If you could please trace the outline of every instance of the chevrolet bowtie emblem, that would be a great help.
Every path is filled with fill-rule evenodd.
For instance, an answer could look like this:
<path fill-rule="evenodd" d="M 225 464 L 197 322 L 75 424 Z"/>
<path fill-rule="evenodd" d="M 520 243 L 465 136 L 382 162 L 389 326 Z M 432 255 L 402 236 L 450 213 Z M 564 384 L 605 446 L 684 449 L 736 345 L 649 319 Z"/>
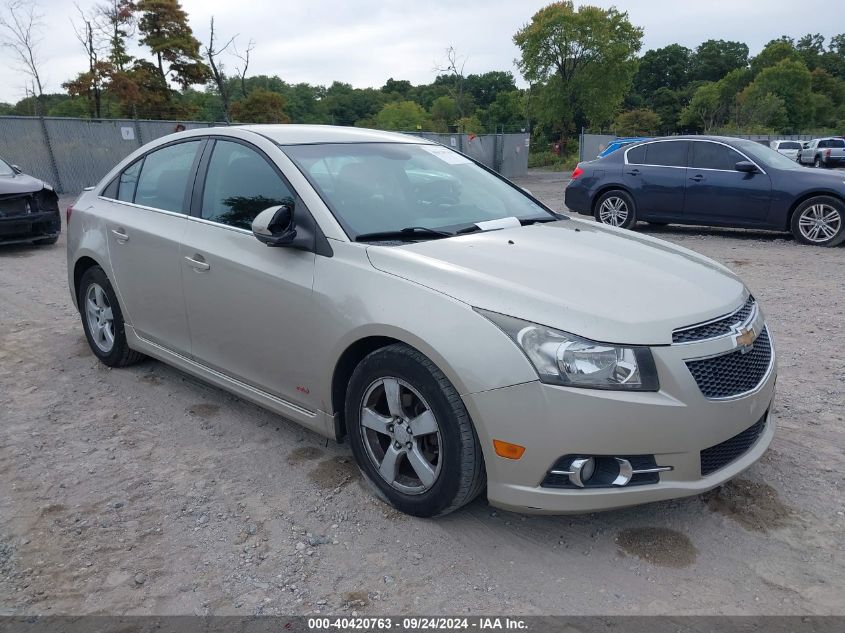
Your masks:
<path fill-rule="evenodd" d="M 737 334 L 734 338 L 736 348 L 739 347 L 742 353 L 746 353 L 751 350 L 758 334 L 752 326 L 747 327 L 743 326 L 736 329 Z"/>

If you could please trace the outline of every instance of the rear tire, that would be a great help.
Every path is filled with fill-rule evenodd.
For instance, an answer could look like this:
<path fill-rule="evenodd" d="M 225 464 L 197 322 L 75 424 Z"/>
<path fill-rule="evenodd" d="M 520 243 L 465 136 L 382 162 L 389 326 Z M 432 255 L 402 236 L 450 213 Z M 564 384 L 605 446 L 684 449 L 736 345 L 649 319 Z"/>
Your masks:
<path fill-rule="evenodd" d="M 125 326 L 120 307 L 110 281 L 101 267 L 93 266 L 84 272 L 79 283 L 77 301 L 87 341 L 91 350 L 98 359 L 109 367 L 124 367 L 138 362 L 143 359 L 144 355 L 131 349 L 128 345 L 125 334 Z"/>
<path fill-rule="evenodd" d="M 595 203 L 594 215 L 597 222 L 607 225 L 627 229 L 632 227 L 636 222 L 636 212 L 634 200 L 626 191 L 620 190 L 611 190 L 601 195 Z"/>
<path fill-rule="evenodd" d="M 815 196 L 801 203 L 793 213 L 790 224 L 792 233 L 798 242 L 809 245 L 834 247 L 845 241 L 845 202 L 832 196 Z"/>
<path fill-rule="evenodd" d="M 820 168 L 824 166 L 820 158 L 821 157 L 816 156 L 814 159 L 813 163 L 813 167 L 816 168 Z"/>
<path fill-rule="evenodd" d="M 402 512 L 421 517 L 443 516 L 471 502 L 483 489 L 486 481 L 481 447 L 463 402 L 452 384 L 434 363 L 418 351 L 403 344 L 394 344 L 371 353 L 361 361 L 351 376 L 345 404 L 345 416 L 352 450 L 360 469 L 379 497 Z"/>

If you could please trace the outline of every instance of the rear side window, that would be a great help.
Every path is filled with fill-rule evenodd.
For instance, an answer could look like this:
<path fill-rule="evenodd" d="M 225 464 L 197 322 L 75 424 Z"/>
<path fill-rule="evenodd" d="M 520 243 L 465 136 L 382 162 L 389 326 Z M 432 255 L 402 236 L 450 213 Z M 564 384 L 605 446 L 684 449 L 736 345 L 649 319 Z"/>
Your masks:
<path fill-rule="evenodd" d="M 173 212 L 184 212 L 185 196 L 197 151 L 203 141 L 191 141 L 168 146 L 150 153 L 145 156 L 137 184 L 134 203 Z"/>
<path fill-rule="evenodd" d="M 827 139 L 823 142 L 825 143 L 824 147 L 820 141 L 819 147 L 834 148 L 841 148 L 845 147 L 845 139 Z"/>
<path fill-rule="evenodd" d="M 715 143 L 698 141 L 693 143 L 693 148 L 691 162 L 691 167 L 695 168 L 733 171 L 737 162 L 746 160 L 743 156 L 734 150 L 726 146 Z"/>
<path fill-rule="evenodd" d="M 646 148 L 648 146 L 643 145 L 631 148 L 627 153 L 627 160 L 629 164 L 645 164 Z"/>
<path fill-rule="evenodd" d="M 256 151 L 240 143 L 218 140 L 215 144 L 208 168 L 203 195 L 202 215 L 204 219 L 239 228 L 250 230 L 253 219 L 262 211 L 273 206 L 294 203 L 294 196 L 285 183 L 265 158 Z"/>
<path fill-rule="evenodd" d="M 652 165 L 678 167 L 686 167 L 687 163 L 687 159 L 688 141 L 667 141 L 647 144 L 645 147 L 646 151 L 645 164 Z"/>
<path fill-rule="evenodd" d="M 139 160 L 122 172 L 118 180 L 117 199 L 126 202 L 133 202 L 134 200 L 136 186 L 143 161 Z"/>

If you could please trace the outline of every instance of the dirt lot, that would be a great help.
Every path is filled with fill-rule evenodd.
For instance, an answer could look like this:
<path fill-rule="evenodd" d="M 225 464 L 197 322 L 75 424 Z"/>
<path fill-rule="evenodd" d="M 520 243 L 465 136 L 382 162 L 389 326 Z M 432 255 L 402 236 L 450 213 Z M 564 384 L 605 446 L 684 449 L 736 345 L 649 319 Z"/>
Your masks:
<path fill-rule="evenodd" d="M 734 482 L 706 496 L 613 512 L 573 517 L 527 517 L 495 510 L 482 500 L 442 520 L 420 520 L 401 515 L 372 498 L 362 486 L 347 447 L 327 442 L 287 421 L 152 360 L 122 371 L 100 366 L 88 350 L 66 286 L 64 238 L 54 248 L 0 247 L 0 614 L 68 613 L 163 614 L 345 613 L 688 614 L 845 614 L 845 502 L 843 498 L 845 463 L 845 249 L 804 248 L 781 235 L 740 231 L 668 227 L 648 232 L 711 256 L 739 272 L 764 306 L 781 357 L 776 413 L 780 429 L 765 458 Z M 558 174 L 533 173 L 522 184 L 560 209 L 564 179 Z M 590 270 L 561 270 L 562 275 L 590 275 Z"/>

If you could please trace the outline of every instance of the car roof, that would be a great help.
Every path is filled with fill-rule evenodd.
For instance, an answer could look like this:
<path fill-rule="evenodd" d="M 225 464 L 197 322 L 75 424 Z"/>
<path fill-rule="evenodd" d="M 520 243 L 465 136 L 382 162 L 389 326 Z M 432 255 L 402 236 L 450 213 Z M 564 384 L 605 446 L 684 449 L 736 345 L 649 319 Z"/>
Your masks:
<path fill-rule="evenodd" d="M 433 144 L 429 140 L 413 135 L 354 127 L 323 125 L 289 124 L 269 124 L 267 125 L 251 125 L 237 126 L 238 128 L 259 134 L 281 145 L 336 143 L 372 143 L 376 142 L 397 143 L 416 143 Z M 209 128 L 204 131 L 213 134 L 215 130 L 224 130 L 232 128 Z"/>

